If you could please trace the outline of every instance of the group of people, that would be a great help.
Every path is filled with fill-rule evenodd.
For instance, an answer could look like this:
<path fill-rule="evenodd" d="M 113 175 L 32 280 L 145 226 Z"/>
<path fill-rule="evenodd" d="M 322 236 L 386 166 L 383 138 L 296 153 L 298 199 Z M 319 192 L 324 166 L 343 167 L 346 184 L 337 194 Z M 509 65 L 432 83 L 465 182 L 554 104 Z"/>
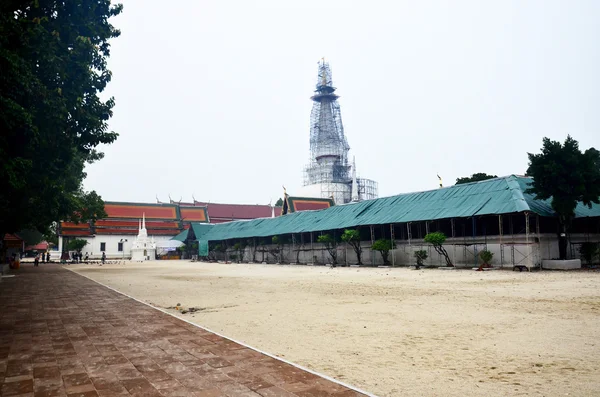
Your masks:
<path fill-rule="evenodd" d="M 40 259 L 42 263 L 50 263 L 50 252 L 45 252 L 47 253 L 42 252 L 37 254 L 36 255 L 34 259 L 34 266 L 39 266 L 39 265 Z"/>
<path fill-rule="evenodd" d="M 74 263 L 79 263 L 83 262 L 87 263 L 89 260 L 89 256 L 88 252 L 85 253 L 85 257 L 81 252 L 73 252 L 71 253 L 67 252 L 63 252 L 62 256 L 61 257 L 61 262 L 63 263 L 67 263 L 67 261 L 71 261 Z M 102 263 L 105 263 L 106 257 L 106 256 L 105 252 L 102 252 L 102 256 L 101 257 Z"/>

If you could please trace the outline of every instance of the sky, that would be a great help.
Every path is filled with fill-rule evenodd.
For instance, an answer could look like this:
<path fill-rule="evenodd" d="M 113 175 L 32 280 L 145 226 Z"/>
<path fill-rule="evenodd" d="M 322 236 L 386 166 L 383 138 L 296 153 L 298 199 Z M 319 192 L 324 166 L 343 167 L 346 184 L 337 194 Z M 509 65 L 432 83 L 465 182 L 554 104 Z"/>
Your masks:
<path fill-rule="evenodd" d="M 191 200 L 230 203 L 267 204 L 282 196 L 284 185 L 291 196 L 302 184 L 302 172 L 309 159 L 309 120 L 319 61 L 323 56 L 330 64 L 340 103 L 344 128 L 360 177 L 377 180 L 380 197 L 437 188 L 439 173 L 445 186 L 454 184 L 456 178 L 480 172 L 501 176 L 526 173 L 528 152 L 540 152 L 543 137 L 563 141 L 569 134 L 579 141 L 581 149 L 600 146 L 600 1 L 477 1 L 283 1 L 123 0 L 124 12 L 110 21 L 123 34 L 112 41 L 108 65 L 114 77 L 102 97 L 115 97 L 116 105 L 108 128 L 120 134 L 115 144 L 101 147 L 106 158 L 88 166 L 84 188 L 97 191 L 104 200 L 142 202 Z"/>

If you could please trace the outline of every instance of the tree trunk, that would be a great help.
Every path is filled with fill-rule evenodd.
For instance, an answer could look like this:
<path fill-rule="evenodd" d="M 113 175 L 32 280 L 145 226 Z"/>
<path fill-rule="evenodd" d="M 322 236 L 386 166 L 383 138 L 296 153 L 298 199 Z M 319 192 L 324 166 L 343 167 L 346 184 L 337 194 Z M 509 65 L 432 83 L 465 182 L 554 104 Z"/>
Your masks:
<path fill-rule="evenodd" d="M 559 229 L 560 231 L 558 235 L 559 257 L 560 260 L 567 260 L 568 235 L 567 233 L 566 220 L 560 219 L 559 217 Z"/>

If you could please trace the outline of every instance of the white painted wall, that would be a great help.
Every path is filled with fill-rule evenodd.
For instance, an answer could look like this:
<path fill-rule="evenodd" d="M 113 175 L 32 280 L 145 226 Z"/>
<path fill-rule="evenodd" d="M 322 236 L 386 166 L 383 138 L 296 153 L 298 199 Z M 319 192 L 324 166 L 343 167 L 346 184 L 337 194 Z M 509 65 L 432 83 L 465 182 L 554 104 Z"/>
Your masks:
<path fill-rule="evenodd" d="M 106 253 L 107 259 L 118 259 L 120 258 L 131 259 L 131 249 L 136 236 L 128 235 L 97 235 L 90 237 L 76 237 L 88 241 L 88 244 L 81 250 L 85 257 L 86 251 L 89 255 L 90 259 L 100 259 L 102 254 L 100 247 L 102 242 L 106 243 Z M 154 242 L 169 240 L 173 237 L 171 236 L 154 236 Z M 124 243 L 123 252 L 118 251 L 118 244 L 122 239 L 127 239 L 128 241 Z M 62 252 L 63 242 L 63 237 L 59 237 L 59 252 Z M 151 234 L 149 237 L 152 238 Z"/>
<path fill-rule="evenodd" d="M 513 264 L 531 267 L 539 266 L 542 260 L 557 258 L 559 254 L 556 234 L 529 235 L 529 244 L 527 244 L 527 235 L 504 236 L 501 240 L 498 236 L 479 237 L 475 239 L 449 238 L 444 246 L 454 264 L 458 267 L 475 267 L 479 265 L 480 261 L 478 253 L 485 248 L 495 254 L 491 266 L 512 268 Z M 415 265 L 414 252 L 423 249 L 428 251 L 428 258 L 424 265 L 445 266 L 445 259 L 435 251 L 433 247 L 420 240 L 413 240 L 409 243 L 405 241 L 396 241 L 397 247 L 390 252 L 389 260 L 398 266 Z M 329 254 L 322 244 L 313 243 L 312 248 L 309 243 L 304 245 L 298 257 L 298 263 L 327 264 L 331 262 Z M 379 251 L 370 251 L 370 242 L 362 241 L 362 260 L 364 265 L 383 265 L 383 260 Z M 350 246 L 341 243 L 338 247 L 338 264 L 347 264 L 352 265 L 357 263 L 356 254 Z M 296 252 L 298 246 L 284 245 L 283 250 L 284 263 L 296 262 Z M 600 235 L 579 235 L 571 235 L 571 242 L 575 243 L 587 241 L 600 241 Z M 247 247 L 243 259 L 248 262 L 252 260 L 252 247 Z M 265 253 L 264 257 L 267 262 L 274 263 L 275 259 L 271 254 Z M 256 255 L 256 261 L 263 261 L 263 253 L 259 251 Z M 578 257 L 578 252 L 574 252 L 574 257 Z M 539 244 L 534 238 L 539 237 Z M 227 254 L 238 254 L 232 251 Z M 220 260 L 226 259 L 220 256 Z"/>

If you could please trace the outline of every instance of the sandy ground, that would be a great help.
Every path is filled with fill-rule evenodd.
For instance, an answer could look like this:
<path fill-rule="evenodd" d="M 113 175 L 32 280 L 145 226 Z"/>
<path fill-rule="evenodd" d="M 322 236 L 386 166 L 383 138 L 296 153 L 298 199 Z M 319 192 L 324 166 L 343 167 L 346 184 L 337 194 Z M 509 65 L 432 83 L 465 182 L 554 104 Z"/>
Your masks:
<path fill-rule="evenodd" d="M 182 317 L 220 333 L 381 396 L 600 396 L 600 273 L 582 272 L 554 272 L 468 271 L 336 268 L 297 266 L 192 263 L 181 261 L 166 261 L 141 264 L 99 265 L 71 265 L 66 267 L 153 305 L 164 308 L 180 303 L 187 307 L 201 307 L 202 311 Z"/>

